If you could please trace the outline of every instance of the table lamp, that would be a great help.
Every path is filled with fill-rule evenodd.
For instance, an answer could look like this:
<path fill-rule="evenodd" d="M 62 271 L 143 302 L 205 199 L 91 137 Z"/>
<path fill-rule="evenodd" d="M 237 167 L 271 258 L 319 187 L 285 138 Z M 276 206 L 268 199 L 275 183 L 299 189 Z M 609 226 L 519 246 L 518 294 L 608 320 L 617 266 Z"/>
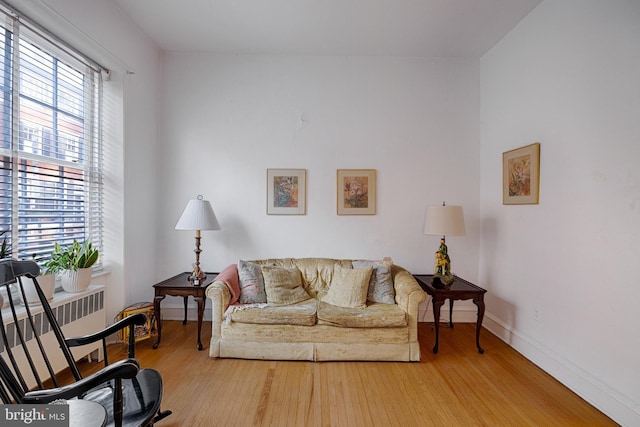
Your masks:
<path fill-rule="evenodd" d="M 438 250 L 435 254 L 434 276 L 438 280 L 443 282 L 447 285 L 453 283 L 453 276 L 451 272 L 451 261 L 446 244 L 446 235 L 453 236 L 459 236 L 465 234 L 463 211 L 462 206 L 448 206 L 443 202 L 442 206 L 428 206 L 425 222 L 424 234 L 431 235 L 438 235 L 442 236 Z"/>
<path fill-rule="evenodd" d="M 200 246 L 201 234 L 201 230 L 219 230 L 221 229 L 209 201 L 203 199 L 203 195 L 198 195 L 196 199 L 189 200 L 189 201 L 175 227 L 176 230 L 195 230 L 196 234 L 195 238 L 196 242 L 196 247 L 194 251 L 196 254 L 196 260 L 192 274 L 187 279 L 195 286 L 200 286 L 207 277 L 200 267 L 199 257 L 201 252 Z"/>

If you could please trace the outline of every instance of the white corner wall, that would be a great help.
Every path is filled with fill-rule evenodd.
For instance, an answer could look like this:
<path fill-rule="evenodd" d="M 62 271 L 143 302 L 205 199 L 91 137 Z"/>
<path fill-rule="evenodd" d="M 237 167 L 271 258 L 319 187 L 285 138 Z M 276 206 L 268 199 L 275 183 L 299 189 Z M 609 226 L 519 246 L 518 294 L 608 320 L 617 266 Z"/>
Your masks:
<path fill-rule="evenodd" d="M 189 270 L 194 259 L 194 232 L 173 230 L 176 222 L 189 198 L 201 194 L 213 204 L 222 231 L 203 231 L 201 261 L 205 270 L 217 271 L 241 259 L 276 257 L 393 258 L 395 262 L 417 273 L 431 271 L 439 237 L 423 235 L 426 206 L 446 202 L 464 205 L 468 236 L 451 238 L 449 242 L 456 272 L 473 280 L 477 275 L 479 172 L 479 60 L 366 57 L 325 57 L 250 55 L 217 55 L 168 53 L 164 58 L 163 71 L 159 182 L 163 193 L 159 200 L 158 219 L 159 278 Z M 266 215 L 266 176 L 268 168 L 298 168 L 307 170 L 307 214 L 298 216 Z M 336 211 L 336 169 L 377 169 L 377 214 L 373 216 L 337 216 Z"/>
<path fill-rule="evenodd" d="M 638 366 L 640 317 L 636 314 L 640 293 L 640 167 L 640 3 L 620 0 L 545 0 L 481 60 L 481 218 L 480 281 L 488 288 L 486 326 L 523 354 L 622 425 L 640 425 L 640 370 Z M 503 206 L 501 198 L 502 152 L 535 142 L 541 142 L 540 197 L 539 205 Z"/>

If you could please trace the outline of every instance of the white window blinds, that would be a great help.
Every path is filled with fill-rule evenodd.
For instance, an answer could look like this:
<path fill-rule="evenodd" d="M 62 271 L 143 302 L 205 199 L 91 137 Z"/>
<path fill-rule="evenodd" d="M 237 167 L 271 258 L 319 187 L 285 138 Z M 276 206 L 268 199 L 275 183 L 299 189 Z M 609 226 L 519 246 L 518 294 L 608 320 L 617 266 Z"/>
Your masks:
<path fill-rule="evenodd" d="M 5 232 L 0 239 L 6 238 L 13 258 L 27 259 L 34 255 L 40 260 L 47 259 L 55 243 L 66 246 L 77 240 L 90 239 L 102 254 L 103 221 L 102 196 L 102 136 L 101 126 L 102 84 L 99 70 L 90 60 L 82 61 L 82 55 L 58 44 L 32 24 L 0 7 L 0 83 L 0 232 Z"/>

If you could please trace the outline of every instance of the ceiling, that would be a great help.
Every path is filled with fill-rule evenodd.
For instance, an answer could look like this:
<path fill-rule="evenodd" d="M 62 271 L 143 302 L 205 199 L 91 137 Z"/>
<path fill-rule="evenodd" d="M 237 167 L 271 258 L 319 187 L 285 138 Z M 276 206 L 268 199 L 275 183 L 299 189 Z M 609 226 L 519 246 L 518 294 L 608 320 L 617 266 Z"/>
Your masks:
<path fill-rule="evenodd" d="M 164 51 L 273 54 L 412 56 L 424 57 L 479 57 L 486 52 L 543 0 L 180 0 L 112 0 Z"/>

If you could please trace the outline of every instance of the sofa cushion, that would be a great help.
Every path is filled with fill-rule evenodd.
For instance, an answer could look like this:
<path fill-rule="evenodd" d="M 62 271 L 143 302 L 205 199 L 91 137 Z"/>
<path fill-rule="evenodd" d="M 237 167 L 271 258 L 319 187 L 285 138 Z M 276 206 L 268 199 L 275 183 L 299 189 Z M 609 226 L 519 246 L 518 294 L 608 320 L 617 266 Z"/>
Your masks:
<path fill-rule="evenodd" d="M 262 271 L 264 278 L 265 289 L 267 298 L 268 305 L 285 305 L 294 304 L 309 299 L 310 297 L 303 287 L 302 279 L 300 271 L 296 268 L 289 268 L 270 266 L 263 266 Z"/>
<path fill-rule="evenodd" d="M 310 296 L 316 298 L 320 292 L 326 293 L 332 280 L 334 271 L 334 266 L 339 265 L 346 268 L 352 268 L 351 260 L 342 259 L 318 258 L 278 258 L 272 259 L 253 260 L 252 262 L 262 265 L 272 265 L 280 267 L 292 268 L 295 267 L 299 269 L 302 275 L 303 285 Z"/>
<path fill-rule="evenodd" d="M 373 303 L 364 308 L 352 308 L 340 307 L 320 301 L 318 308 L 318 324 L 329 325 L 343 327 L 366 328 L 397 327 L 403 327 L 407 325 L 407 317 L 405 311 L 401 309 L 398 305 L 394 305 L 379 303 Z"/>
<path fill-rule="evenodd" d="M 326 303 L 342 307 L 358 308 L 366 307 L 367 291 L 369 282 L 373 268 L 371 266 L 364 268 L 345 268 L 335 264 L 333 277 L 327 293 L 322 299 Z"/>
<path fill-rule="evenodd" d="M 373 269 L 368 287 L 367 296 L 367 301 L 389 304 L 395 304 L 395 291 L 393 281 L 391 274 L 391 263 L 386 261 L 364 260 L 357 260 L 353 262 L 353 268 L 361 268 L 371 266 L 374 268 Z"/>
<path fill-rule="evenodd" d="M 240 293 L 238 300 L 239 303 L 247 304 L 248 303 L 266 303 L 267 299 L 264 286 L 263 274 L 260 265 L 248 261 L 240 260 L 238 264 L 238 270 Z"/>
<path fill-rule="evenodd" d="M 305 301 L 295 304 L 280 306 L 271 306 L 269 305 L 261 307 L 244 306 L 229 306 L 229 309 L 237 308 L 230 313 L 231 322 L 255 324 L 288 325 L 312 326 L 316 323 L 317 317 L 317 300 L 310 298 Z"/>

